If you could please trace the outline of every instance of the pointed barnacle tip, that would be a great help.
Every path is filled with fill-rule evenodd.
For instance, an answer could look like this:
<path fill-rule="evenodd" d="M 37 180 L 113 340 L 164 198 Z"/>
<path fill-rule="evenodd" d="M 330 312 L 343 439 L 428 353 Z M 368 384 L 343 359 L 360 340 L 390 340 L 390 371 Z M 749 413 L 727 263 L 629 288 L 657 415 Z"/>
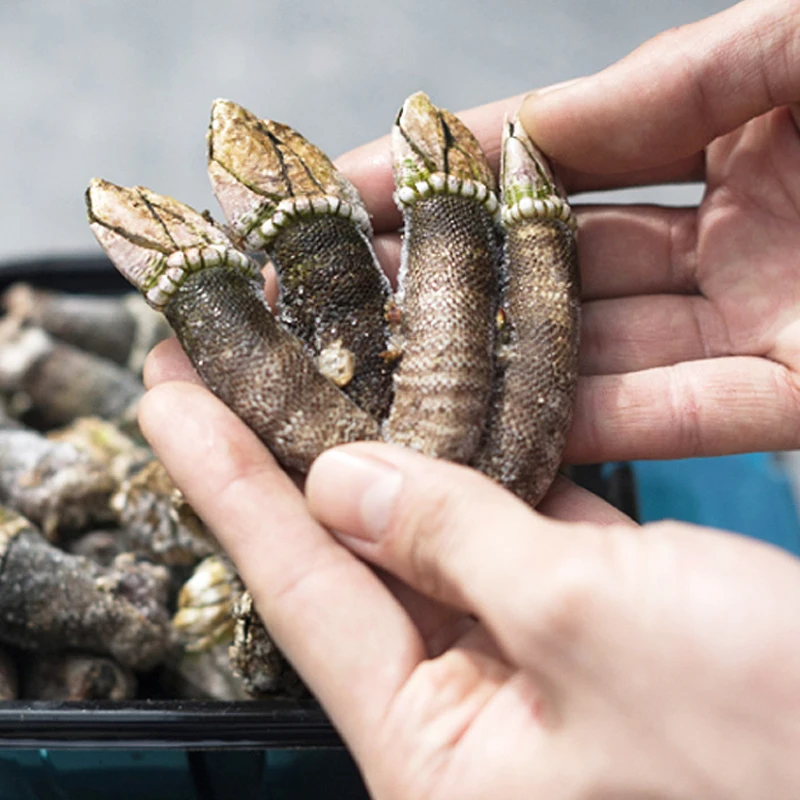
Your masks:
<path fill-rule="evenodd" d="M 239 108 L 237 104 L 226 98 L 217 98 L 212 102 L 211 111 L 212 119 L 217 116 L 225 113 L 229 113 Z"/>
<path fill-rule="evenodd" d="M 90 223 L 98 223 L 102 224 L 104 213 L 108 208 L 114 204 L 115 196 L 125 191 L 124 187 L 119 186 L 113 183 L 100 178 L 91 178 L 85 194 L 85 200 L 87 212 Z"/>
<path fill-rule="evenodd" d="M 90 180 L 85 193 L 87 208 L 91 210 L 92 205 L 95 194 L 104 190 L 107 186 L 107 182 L 100 178 L 93 177 Z"/>
<path fill-rule="evenodd" d="M 419 91 L 407 97 L 401 108 L 398 118 L 398 124 L 402 127 L 412 124 L 419 124 L 422 120 L 436 116 L 438 111 L 426 93 Z"/>

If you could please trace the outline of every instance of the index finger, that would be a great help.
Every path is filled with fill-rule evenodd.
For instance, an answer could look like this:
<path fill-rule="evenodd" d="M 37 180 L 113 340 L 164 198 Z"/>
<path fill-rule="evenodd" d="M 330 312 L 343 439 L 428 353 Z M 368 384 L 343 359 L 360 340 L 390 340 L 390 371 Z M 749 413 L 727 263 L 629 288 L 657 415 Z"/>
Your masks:
<path fill-rule="evenodd" d="M 800 39 L 797 35 L 800 5 L 796 0 L 747 0 L 711 17 L 658 35 L 619 62 L 594 75 L 570 83 L 554 91 L 546 91 L 529 96 L 520 111 L 520 118 L 529 135 L 555 160 L 585 174 L 607 175 L 643 170 L 693 159 L 715 138 L 776 107 L 792 103 L 800 97 Z"/>
<path fill-rule="evenodd" d="M 141 401 L 139 413 L 142 428 L 163 464 L 234 562 L 272 636 L 325 707 L 346 740 L 356 749 L 366 747 L 398 688 L 427 652 L 408 614 L 375 573 L 345 550 L 308 514 L 304 498 L 251 431 L 211 393 L 192 384 L 163 383 L 150 390 Z"/>
<path fill-rule="evenodd" d="M 378 234 L 398 230 L 402 222 L 401 215 L 393 199 L 394 188 L 390 137 L 387 135 L 347 152 L 336 159 L 336 167 L 355 184 L 370 214 L 374 230 Z M 568 164 L 555 164 L 556 172 L 568 193 L 631 187 L 652 184 L 696 181 L 702 179 L 704 174 L 704 158 L 702 154 L 694 154 L 668 163 L 638 170 L 628 170 L 617 173 L 599 175 L 574 169 Z M 459 117 L 476 136 L 493 170 L 499 172 L 502 125 L 506 115 L 512 116 L 519 110 L 525 95 L 518 95 L 458 113 Z"/>

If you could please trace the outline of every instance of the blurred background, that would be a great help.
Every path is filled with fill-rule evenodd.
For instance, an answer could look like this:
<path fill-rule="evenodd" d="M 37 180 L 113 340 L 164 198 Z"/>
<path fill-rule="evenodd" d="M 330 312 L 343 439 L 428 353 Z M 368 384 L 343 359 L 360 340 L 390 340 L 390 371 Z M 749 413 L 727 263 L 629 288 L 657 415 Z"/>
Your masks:
<path fill-rule="evenodd" d="M 258 114 L 291 124 L 332 156 L 387 133 L 400 102 L 410 93 L 423 88 L 439 104 L 456 111 L 604 68 L 662 30 L 706 17 L 733 4 L 722 0 L 562 0 L 557 4 L 529 0 L 436 2 L 432 0 L 321 2 L 170 0 L 43 2 L 0 2 L 0 65 L 3 117 L 0 135 L 0 261 L 99 252 L 85 220 L 83 193 L 89 179 L 97 175 L 122 184 L 143 184 L 200 208 L 215 208 L 205 173 L 205 133 L 211 101 L 218 96 L 232 98 Z M 792 497 L 792 470 L 769 454 L 673 463 L 651 462 L 634 465 L 644 519 L 674 516 L 744 531 L 800 551 L 800 537 Z M 692 205 L 702 195 L 700 186 L 679 186 L 592 195 L 592 202 L 649 201 Z"/>
<path fill-rule="evenodd" d="M 205 174 L 205 132 L 212 99 L 228 96 L 260 115 L 289 123 L 332 156 L 386 133 L 403 98 L 422 88 L 439 104 L 455 111 L 601 69 L 663 29 L 696 20 L 732 5 L 722 0 L 563 0 L 555 4 L 529 0 L 436 2 L 431 0 L 325 2 L 266 0 L 178 0 L 99 0 L 27 2 L 4 0 L 0 4 L 0 70 L 3 100 L 0 133 L 0 258 L 96 250 L 85 222 L 82 194 L 90 177 L 101 176 L 121 184 L 140 183 L 201 208 L 214 206 Z M 662 189 L 651 198 L 692 202 L 699 195 Z"/>

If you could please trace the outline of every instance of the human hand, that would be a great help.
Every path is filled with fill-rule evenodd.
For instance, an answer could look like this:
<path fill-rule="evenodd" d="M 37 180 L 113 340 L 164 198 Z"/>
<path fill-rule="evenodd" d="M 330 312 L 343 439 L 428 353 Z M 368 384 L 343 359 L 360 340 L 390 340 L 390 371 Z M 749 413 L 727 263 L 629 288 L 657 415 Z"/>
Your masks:
<path fill-rule="evenodd" d="M 387 445 L 357 444 L 323 454 L 307 478 L 307 502 L 248 428 L 207 391 L 183 382 L 158 386 L 143 399 L 142 422 L 161 459 L 232 557 L 271 633 L 324 706 L 351 749 L 375 798 L 547 797 L 552 798 L 724 798 L 728 800 L 794 800 L 800 791 L 800 563 L 763 544 L 675 523 L 639 529 L 596 498 L 560 481 L 544 501 L 541 516 L 476 472 Z M 338 542 L 325 527 L 340 531 Z"/>
<path fill-rule="evenodd" d="M 310 507 L 321 523 L 351 536 L 337 543 L 308 514 L 303 498 L 248 430 L 204 390 L 177 384 L 158 387 L 142 404 L 142 424 L 163 461 L 236 562 L 271 632 L 329 711 L 378 797 L 469 796 L 795 798 L 798 794 L 798 562 L 761 545 L 676 524 L 638 532 L 600 502 L 559 481 L 536 514 L 470 471 L 379 445 L 359 445 L 321 457 L 307 486 Z M 800 156 L 791 110 L 768 108 L 797 96 L 796 84 L 775 74 L 796 25 L 774 19 L 797 3 L 744 3 L 716 18 L 667 35 L 603 74 L 526 103 L 522 119 L 545 150 L 556 156 L 570 191 L 699 176 L 702 165 L 710 189 L 699 211 L 597 208 L 580 211 L 585 301 L 584 371 L 568 458 L 577 461 L 685 455 L 797 446 L 797 346 L 791 346 L 800 290 L 793 274 L 797 193 L 789 183 Z M 396 226 L 381 143 L 343 160 L 385 232 Z M 149 366 L 149 382 L 191 377 L 186 364 L 169 345 Z M 503 103 L 463 115 L 492 153 Z M 369 472 L 397 477 L 399 496 L 384 513 L 370 488 Z M 687 100 L 700 88 L 708 113 L 695 125 Z M 389 264 L 396 262 L 396 240 L 384 235 L 378 247 Z M 380 578 L 348 550 L 383 568 Z M 352 538 L 377 527 L 377 543 Z M 755 74 L 774 89 L 765 98 Z M 754 36 L 763 49 L 742 47 Z"/>

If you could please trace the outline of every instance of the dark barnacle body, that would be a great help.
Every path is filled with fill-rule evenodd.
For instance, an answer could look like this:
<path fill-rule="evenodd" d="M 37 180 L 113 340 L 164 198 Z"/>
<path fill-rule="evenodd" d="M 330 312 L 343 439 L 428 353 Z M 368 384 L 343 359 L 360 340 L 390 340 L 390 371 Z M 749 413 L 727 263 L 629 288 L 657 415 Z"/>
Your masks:
<path fill-rule="evenodd" d="M 299 341 L 278 326 L 267 307 L 259 285 L 250 278 L 228 269 L 218 268 L 189 276 L 166 305 L 164 311 L 195 366 L 210 388 L 244 420 L 268 445 L 285 466 L 305 472 L 321 451 L 337 444 L 379 437 L 378 424 L 370 415 L 360 409 L 331 382 L 322 375 Z"/>
<path fill-rule="evenodd" d="M 27 650 L 49 652 L 67 649 L 76 649 L 113 656 L 120 664 L 136 669 L 148 669 L 161 662 L 171 645 L 169 622 L 166 607 L 167 571 L 162 567 L 139 562 L 127 554 L 117 557 L 109 568 L 103 568 L 88 559 L 68 554 L 52 545 L 22 515 L 0 507 L 0 642 Z"/>

